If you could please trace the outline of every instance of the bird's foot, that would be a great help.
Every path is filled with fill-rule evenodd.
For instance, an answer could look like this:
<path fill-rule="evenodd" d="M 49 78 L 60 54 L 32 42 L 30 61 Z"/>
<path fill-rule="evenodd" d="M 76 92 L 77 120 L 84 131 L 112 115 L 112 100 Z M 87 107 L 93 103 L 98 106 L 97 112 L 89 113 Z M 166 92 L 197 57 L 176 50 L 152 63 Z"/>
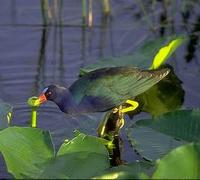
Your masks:
<path fill-rule="evenodd" d="M 118 113 L 118 123 L 117 123 L 120 130 L 124 125 L 125 123 L 124 117 L 124 113 L 125 113 L 135 110 L 139 105 L 139 103 L 135 101 L 131 100 L 128 100 L 127 99 L 126 104 L 132 105 L 131 106 L 123 108 L 123 107 L 122 105 L 117 108 L 115 108 L 113 109 L 113 113 Z"/>
<path fill-rule="evenodd" d="M 120 110 L 118 108 L 114 108 L 112 112 L 112 113 L 116 113 Z"/>
<path fill-rule="evenodd" d="M 124 126 L 125 122 L 124 118 L 123 117 L 119 119 L 119 129 L 120 129 Z"/>

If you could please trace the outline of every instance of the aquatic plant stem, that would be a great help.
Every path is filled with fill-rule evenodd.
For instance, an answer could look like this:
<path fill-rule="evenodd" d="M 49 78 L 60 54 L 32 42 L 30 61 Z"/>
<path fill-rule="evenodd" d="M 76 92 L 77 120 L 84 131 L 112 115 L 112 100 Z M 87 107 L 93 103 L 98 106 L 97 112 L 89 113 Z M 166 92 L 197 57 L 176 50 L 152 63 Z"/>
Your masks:
<path fill-rule="evenodd" d="M 31 122 L 31 127 L 36 128 L 37 126 L 37 107 L 32 107 L 32 115 L 31 119 L 32 117 Z"/>
<path fill-rule="evenodd" d="M 10 126 L 12 114 L 10 111 L 7 115 L 7 121 L 9 126 Z"/>
<path fill-rule="evenodd" d="M 93 0 L 89 0 L 89 8 L 88 21 L 88 26 L 91 27 L 92 27 L 93 23 L 93 11 L 92 6 Z"/>
<path fill-rule="evenodd" d="M 87 5 L 86 0 L 82 0 L 82 17 L 83 21 L 85 21 L 87 14 Z"/>
<path fill-rule="evenodd" d="M 111 10 L 110 5 L 110 0 L 104 0 L 102 1 L 103 7 L 103 12 L 105 16 L 106 14 L 106 16 L 110 14 Z"/>
<path fill-rule="evenodd" d="M 49 7 L 48 0 L 43 0 L 39 1 L 41 2 L 41 9 L 43 21 L 43 25 L 45 26 L 49 23 L 48 12 Z"/>
<path fill-rule="evenodd" d="M 38 97 L 32 96 L 34 97 L 30 97 L 27 102 L 29 106 L 30 106 L 32 111 L 31 114 L 31 127 L 35 128 L 36 126 L 37 128 L 37 110 L 40 105 L 40 101 Z"/>
<path fill-rule="evenodd" d="M 82 17 L 83 25 L 87 24 L 86 23 L 87 9 L 87 5 L 86 0 L 82 0 Z"/>

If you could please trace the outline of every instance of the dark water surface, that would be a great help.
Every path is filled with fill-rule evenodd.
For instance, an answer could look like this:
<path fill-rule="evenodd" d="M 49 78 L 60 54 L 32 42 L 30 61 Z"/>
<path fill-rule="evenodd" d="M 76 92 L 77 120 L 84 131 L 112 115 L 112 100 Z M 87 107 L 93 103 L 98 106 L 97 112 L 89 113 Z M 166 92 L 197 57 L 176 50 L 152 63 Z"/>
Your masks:
<path fill-rule="evenodd" d="M 166 1 L 158 1 L 111 0 L 112 14 L 107 18 L 103 18 L 100 0 L 93 0 L 94 27 L 90 28 L 83 28 L 81 16 L 82 12 L 81 7 L 81 0 L 65 0 L 49 1 L 51 8 L 49 12 L 49 26 L 43 26 L 43 19 L 39 0 L 1 0 L 0 13 L 0 98 L 14 107 L 13 117 L 12 121 L 14 125 L 27 126 L 30 118 L 31 112 L 26 102 L 29 97 L 36 95 L 47 85 L 53 83 L 68 86 L 78 78 L 79 69 L 84 66 L 97 61 L 103 58 L 113 56 L 115 57 L 133 53 L 135 48 L 148 37 L 158 37 L 163 35 L 178 34 L 183 33 L 190 37 L 190 41 L 180 48 L 176 52 L 169 62 L 173 67 L 176 74 L 182 82 L 182 87 L 185 92 L 183 108 L 200 107 L 200 54 L 199 50 L 200 12 L 200 1 L 179 0 L 173 1 L 167 5 Z M 96 128 L 100 119 L 104 115 L 97 113 L 86 116 L 72 117 L 60 112 L 56 105 L 50 102 L 39 108 L 38 123 L 38 127 L 49 130 L 53 133 L 53 138 L 57 148 L 65 138 L 72 137 L 73 130 L 77 128 L 84 132 L 92 134 L 96 134 Z M 131 151 L 129 143 L 123 131 L 122 136 L 124 140 L 125 147 L 123 159 L 130 161 L 136 160 L 138 157 Z M 0 178 L 8 177 L 3 164 L 3 160 L 1 157 L 0 168 Z M 153 26 L 154 31 L 150 30 Z"/>

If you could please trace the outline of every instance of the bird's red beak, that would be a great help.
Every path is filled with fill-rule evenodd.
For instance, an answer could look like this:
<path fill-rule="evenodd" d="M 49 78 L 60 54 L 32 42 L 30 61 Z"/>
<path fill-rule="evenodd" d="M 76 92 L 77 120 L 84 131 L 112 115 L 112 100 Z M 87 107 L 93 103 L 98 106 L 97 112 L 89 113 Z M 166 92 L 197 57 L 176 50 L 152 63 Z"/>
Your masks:
<path fill-rule="evenodd" d="M 45 95 L 45 94 L 42 93 L 38 98 L 40 103 L 41 104 L 45 102 L 46 100 L 47 102 L 47 99 Z"/>

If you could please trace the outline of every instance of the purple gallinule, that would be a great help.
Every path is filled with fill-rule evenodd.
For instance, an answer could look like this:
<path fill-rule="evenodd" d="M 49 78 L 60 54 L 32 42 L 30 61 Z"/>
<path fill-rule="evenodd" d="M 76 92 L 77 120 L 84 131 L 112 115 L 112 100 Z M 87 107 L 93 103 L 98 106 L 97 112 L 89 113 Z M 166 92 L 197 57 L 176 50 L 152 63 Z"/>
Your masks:
<path fill-rule="evenodd" d="M 170 70 L 166 68 L 157 70 L 142 70 L 137 68 L 131 67 L 115 67 L 111 68 L 104 68 L 93 71 L 75 81 L 69 88 L 66 88 L 55 85 L 50 85 L 44 89 L 42 93 L 39 97 L 40 104 L 48 100 L 55 102 L 57 104 L 61 111 L 71 114 L 76 114 L 94 112 L 103 112 L 119 106 L 126 102 L 133 105 L 128 99 L 134 99 L 134 97 L 144 92 L 160 81 L 162 79 L 168 74 Z"/>

